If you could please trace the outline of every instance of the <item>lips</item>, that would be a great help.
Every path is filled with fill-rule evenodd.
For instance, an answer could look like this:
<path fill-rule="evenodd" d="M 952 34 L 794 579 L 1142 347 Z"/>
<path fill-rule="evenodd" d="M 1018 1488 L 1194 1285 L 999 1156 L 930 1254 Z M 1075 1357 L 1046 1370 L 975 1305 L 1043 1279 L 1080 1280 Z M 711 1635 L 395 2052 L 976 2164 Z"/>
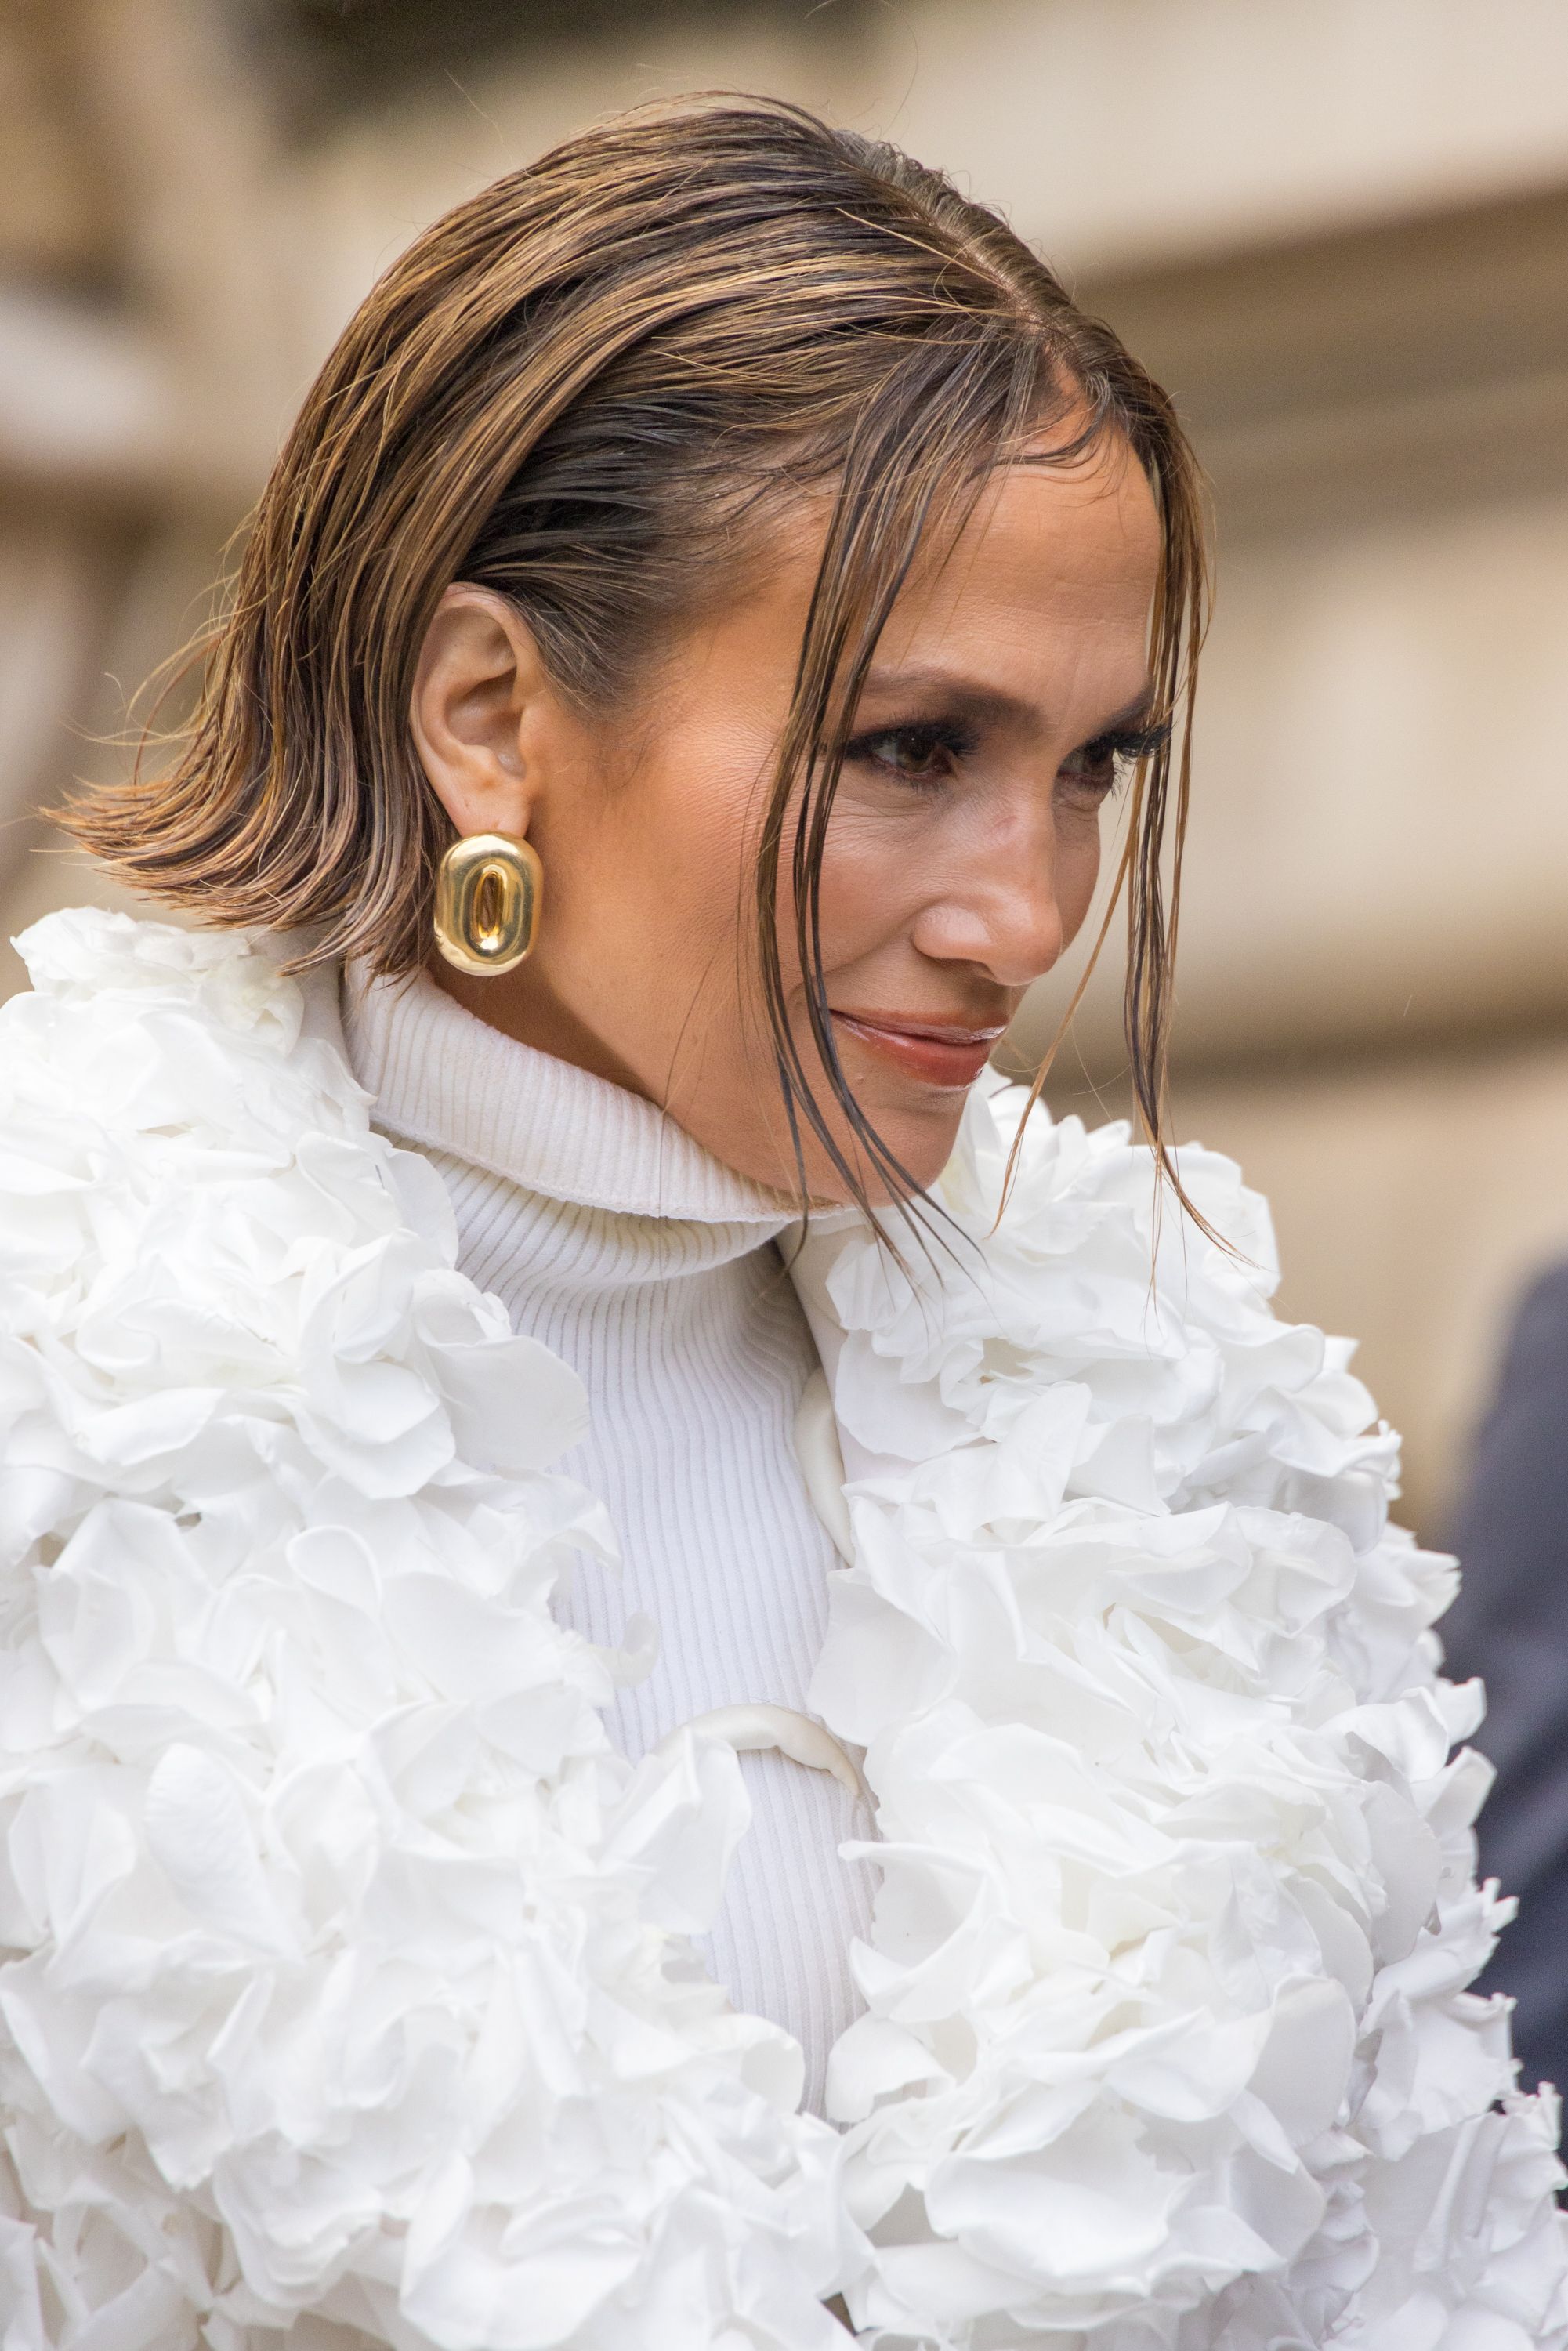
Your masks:
<path fill-rule="evenodd" d="M 980 1027 L 967 1024 L 919 1022 L 891 1014 L 834 1011 L 833 1018 L 840 1030 L 905 1073 L 939 1087 L 964 1088 L 974 1082 L 1005 1029 L 1006 1023 Z"/>

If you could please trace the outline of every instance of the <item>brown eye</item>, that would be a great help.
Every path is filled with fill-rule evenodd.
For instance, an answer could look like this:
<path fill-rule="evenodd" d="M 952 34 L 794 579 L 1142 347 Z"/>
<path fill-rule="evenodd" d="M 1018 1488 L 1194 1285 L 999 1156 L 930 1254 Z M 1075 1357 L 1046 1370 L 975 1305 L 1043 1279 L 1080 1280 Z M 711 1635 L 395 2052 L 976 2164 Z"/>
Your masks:
<path fill-rule="evenodd" d="M 889 763 L 897 767 L 900 772 L 915 778 L 925 779 L 942 771 L 946 747 L 933 738 L 916 730 L 904 730 L 884 739 L 889 747 Z"/>
<path fill-rule="evenodd" d="M 922 788 L 946 783 L 973 744 L 969 733 L 950 723 L 927 722 L 880 729 L 860 737 L 846 747 L 846 759 L 881 768 L 914 787 Z"/>
<path fill-rule="evenodd" d="M 1081 747 L 1065 760 L 1059 770 L 1059 779 L 1078 789 L 1101 794 L 1108 792 L 1116 781 L 1117 762 L 1114 748 L 1102 742 Z"/>

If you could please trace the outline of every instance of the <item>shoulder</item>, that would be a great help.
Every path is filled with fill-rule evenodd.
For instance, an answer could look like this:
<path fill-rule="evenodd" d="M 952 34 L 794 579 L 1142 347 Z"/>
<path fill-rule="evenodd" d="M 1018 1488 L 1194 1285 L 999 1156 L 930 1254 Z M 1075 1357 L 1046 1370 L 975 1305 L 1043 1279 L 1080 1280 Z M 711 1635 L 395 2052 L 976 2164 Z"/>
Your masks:
<path fill-rule="evenodd" d="M 1520 1397 L 1535 1397 L 1544 1391 L 1558 1398 L 1568 1379 L 1568 1262 L 1552 1265 L 1533 1282 L 1521 1302 L 1507 1340 L 1499 1378 L 1500 1400 L 1505 1406 Z"/>
<path fill-rule="evenodd" d="M 1228 1159 L 1196 1145 L 1180 1150 L 1181 1180 L 1207 1230 L 1169 1194 L 1153 1154 L 1118 1123 L 1090 1131 L 1077 1118 L 1053 1120 L 1041 1103 L 1025 1118 L 1025 1092 L 995 1081 L 976 1090 L 956 1149 L 915 1232 L 842 1220 L 806 1245 L 805 1277 L 863 1369 L 844 1397 L 852 1420 L 869 1360 L 898 1363 L 898 1381 L 875 1383 L 883 1424 L 877 1450 L 888 1450 L 888 1419 L 908 1412 L 909 1458 L 942 1430 L 950 1443 L 1006 1434 L 1027 1399 L 1050 1394 L 1060 1415 L 1078 1416 L 1063 1499 L 1094 1498 L 1163 1515 L 1225 1500 L 1307 1510 L 1342 1524 L 1359 1546 L 1375 1538 L 1397 1464 L 1396 1440 L 1376 1423 L 1373 1398 L 1351 1372 L 1352 1344 L 1274 1314 L 1278 1266 L 1269 1208 Z"/>
<path fill-rule="evenodd" d="M 1006 2259 L 1015 2321 L 1071 2329 L 1086 2294 L 1128 2296 L 1158 2327 L 1195 2313 L 1236 2340 L 1405 2339 L 1479 2314 L 1525 2244 L 1543 2311 L 1562 2295 L 1549 2111 L 1514 2100 L 1502 2012 L 1465 1994 L 1505 1913 L 1473 1880 L 1469 1828 L 1485 1771 L 1448 1748 L 1475 1723 L 1474 1699 L 1438 1682 L 1430 1626 L 1450 1594 L 1453 1571 L 1386 1523 L 1396 1452 L 1337 1341 L 1276 1318 L 1268 1215 L 1226 1160 L 1184 1149 L 1180 1173 L 1213 1233 L 1186 1218 L 1126 1131 L 1032 1117 L 1019 1136 L 1016 1094 L 977 1099 L 924 1233 L 838 1220 L 803 1251 L 845 1441 L 851 1563 L 837 1589 L 811 1698 L 838 1737 L 859 1742 L 889 1836 L 876 1972 L 864 1971 L 869 2010 L 836 2046 L 831 2094 L 851 2121 L 851 2185 L 873 2215 L 920 2192 L 956 2276 Z M 1029 2211 L 1039 2179 L 1073 2179 L 1089 2147 L 1113 2224 L 1067 2276 Z M 929 2256 L 887 2248 L 878 2272 L 887 2315 L 914 2322 L 930 2290 Z M 1050 2016 L 1051 2067 L 1071 2066 L 1071 2107 L 1040 2105 L 1040 2017 Z M 1211 2216 L 1287 2209 L 1270 2241 L 1211 2232 Z M 1437 2178 L 1465 2207 L 1450 2225 L 1410 2183 Z M 1038 2115 L 1040 2139 L 991 2128 L 994 2116 Z"/>
<path fill-rule="evenodd" d="M 485 1461 L 516 1451 L 465 1367 L 470 1349 L 507 1352 L 533 1395 L 542 1427 L 575 1428 L 581 1405 L 566 1367 L 511 1339 L 503 1310 L 457 1273 L 450 1209 L 434 1169 L 373 1131 L 368 1098 L 348 1070 L 324 996 L 282 972 L 283 943 L 254 935 L 194 933 L 89 909 L 49 917 L 19 940 L 36 987 L 0 1008 L 0 1342 L 11 1365 L 5 1402 L 32 1401 L 0 1416 L 0 1452 L 40 1445 L 73 1470 L 57 1500 L 67 1518 L 92 1492 L 135 1492 L 172 1458 L 231 1461 L 223 1429 L 288 1422 L 327 1465 L 347 1468 L 362 1494 L 408 1489 L 438 1470 L 461 1440 Z"/>
<path fill-rule="evenodd" d="M 199 932 L 99 909 L 81 907 L 50 914 L 16 940 L 34 985 L 0 1007 L 0 1132 L 6 1144 L 0 1189 L 10 1189 L 24 1228 L 26 1196 L 74 1200 L 90 1254 L 118 1228 L 101 1213 L 110 1198 L 124 1211 L 183 1198 L 193 1214 L 185 1259 L 193 1263 L 202 1232 L 198 1209 L 224 1197 L 237 1217 L 264 1176 L 303 1182 L 327 1232 L 365 1221 L 383 1230 L 390 1212 L 408 1217 L 442 1253 L 451 1255 L 450 1213 L 434 1171 L 373 1132 L 371 1098 L 352 1076 L 344 1048 L 335 967 L 293 977 L 282 968 L 295 942 L 261 932 Z M 180 1276 L 179 1253 L 164 1261 L 170 1280 Z M 347 1225 L 340 1209 L 345 1196 L 354 1203 Z"/>
<path fill-rule="evenodd" d="M 23 1104 L 69 1109 L 80 1133 L 132 1134 L 178 1125 L 197 1133 L 288 1111 L 298 1122 L 308 1104 L 350 1113 L 362 1105 L 326 1012 L 326 976 L 318 976 L 310 991 L 281 970 L 286 943 L 262 933 L 201 933 L 91 907 L 46 916 L 16 941 L 33 986 L 0 1008 L 0 1081 L 7 1112 L 14 1118 Z"/>

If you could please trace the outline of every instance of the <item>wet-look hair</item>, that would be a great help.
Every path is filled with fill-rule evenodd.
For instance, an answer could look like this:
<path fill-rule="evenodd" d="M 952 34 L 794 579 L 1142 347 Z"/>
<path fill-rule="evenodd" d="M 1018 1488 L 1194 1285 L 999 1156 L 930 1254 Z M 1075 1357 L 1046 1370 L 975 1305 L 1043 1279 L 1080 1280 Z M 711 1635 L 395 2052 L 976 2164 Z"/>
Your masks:
<path fill-rule="evenodd" d="M 1134 1092 L 1144 1127 L 1165 1158 L 1166 1046 L 1187 786 L 1186 718 L 1206 594 L 1204 518 L 1197 471 L 1168 400 L 1106 326 L 1085 314 L 1006 223 L 898 151 L 774 101 L 724 95 L 643 108 L 587 131 L 460 205 L 421 235 L 371 290 L 318 376 L 263 493 L 222 611 L 198 644 L 202 690 L 173 761 L 75 801 L 64 821 L 119 879 L 214 924 L 308 932 L 305 962 L 357 955 L 379 974 L 403 974 L 428 957 L 435 869 L 453 831 L 417 758 L 409 710 L 421 644 L 444 589 L 461 580 L 500 592 L 527 619 L 557 685 L 589 712 L 612 709 L 685 621 L 711 606 L 796 500 L 818 497 L 826 529 L 789 709 L 758 831 L 755 888 L 761 991 L 796 1155 L 809 1129 L 862 1205 L 878 1181 L 905 1197 L 913 1184 L 857 1104 L 838 1061 L 822 972 L 818 898 L 827 828 L 861 688 L 888 614 L 917 556 L 958 530 L 998 467 L 1012 459 L 1090 463 L 1103 436 L 1124 436 L 1155 493 L 1163 543 L 1150 635 L 1156 714 L 1175 724 L 1134 771 L 1121 878 L 1127 902 L 1126 1029 Z M 779 926 L 794 929 L 818 1070 L 789 1020 Z"/>

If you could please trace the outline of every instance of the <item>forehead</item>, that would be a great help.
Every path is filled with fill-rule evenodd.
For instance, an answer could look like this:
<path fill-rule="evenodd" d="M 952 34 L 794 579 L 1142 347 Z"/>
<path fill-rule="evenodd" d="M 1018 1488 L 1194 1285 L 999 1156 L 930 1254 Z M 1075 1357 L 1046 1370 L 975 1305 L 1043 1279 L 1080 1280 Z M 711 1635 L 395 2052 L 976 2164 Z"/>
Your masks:
<path fill-rule="evenodd" d="M 1136 699 L 1145 684 L 1148 622 L 1158 567 L 1161 534 L 1155 498 L 1124 437 L 1107 430 L 1071 461 L 1054 453 L 1078 428 L 1070 419 L 993 475 L 957 531 L 933 530 L 894 607 L 876 650 L 876 671 L 919 667 L 964 674 L 975 685 L 1042 705 L 1059 705 L 1070 678 L 1111 710 Z M 832 500 L 820 491 L 773 514 L 716 593 L 672 645 L 662 676 L 672 686 L 683 675 L 695 691 L 720 683 L 763 708 L 788 697 L 816 583 Z"/>
<path fill-rule="evenodd" d="M 978 637 L 994 628 L 1100 627 L 1117 622 L 1143 629 L 1159 570 L 1161 529 L 1155 496 L 1136 458 L 1122 436 L 1106 433 L 1076 458 L 1059 462 L 1046 440 L 995 474 L 955 539 L 933 547 L 916 566 L 891 619 L 883 645 L 895 653 L 903 641 L 956 633 Z"/>
<path fill-rule="evenodd" d="M 998 472 L 956 538 L 936 545 L 917 565 L 881 637 L 862 710 L 879 716 L 918 684 L 924 697 L 942 692 L 1004 710 L 1029 734 L 1088 736 L 1143 702 L 1148 694 L 1148 629 L 1160 556 L 1161 528 L 1154 496 L 1126 444 L 1106 437 L 1071 463 L 1027 458 Z"/>

